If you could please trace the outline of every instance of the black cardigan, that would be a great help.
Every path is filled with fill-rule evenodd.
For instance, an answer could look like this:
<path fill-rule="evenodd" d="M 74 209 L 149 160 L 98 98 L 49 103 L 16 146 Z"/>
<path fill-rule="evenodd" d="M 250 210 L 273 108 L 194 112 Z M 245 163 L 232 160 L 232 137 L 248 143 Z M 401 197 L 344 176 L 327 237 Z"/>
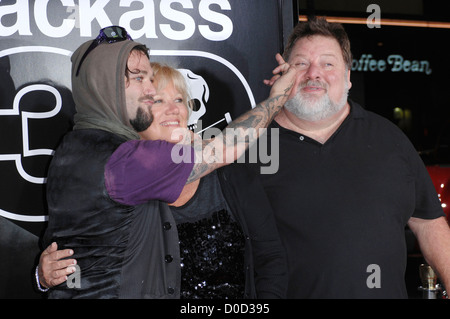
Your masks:
<path fill-rule="evenodd" d="M 235 218 L 241 226 L 246 238 L 245 245 L 245 258 L 246 272 L 245 297 L 262 299 L 277 298 L 286 298 L 287 286 L 287 264 L 285 251 L 281 242 L 272 210 L 258 177 L 244 166 L 237 163 L 222 168 L 217 171 L 223 194 Z"/>

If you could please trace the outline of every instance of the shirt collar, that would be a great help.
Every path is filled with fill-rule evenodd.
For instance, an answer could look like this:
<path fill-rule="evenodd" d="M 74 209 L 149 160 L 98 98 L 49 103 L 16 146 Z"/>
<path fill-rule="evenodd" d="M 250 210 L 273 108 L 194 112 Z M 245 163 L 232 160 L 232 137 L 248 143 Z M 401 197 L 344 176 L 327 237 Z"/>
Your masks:
<path fill-rule="evenodd" d="M 362 119 L 366 117 L 367 116 L 367 112 L 362 106 L 355 102 L 349 99 L 348 100 L 350 107 L 350 116 L 355 119 Z"/>
<path fill-rule="evenodd" d="M 367 114 L 367 111 L 359 104 L 349 99 L 348 98 L 348 102 L 350 106 L 350 112 L 349 114 L 338 129 L 338 130 L 345 124 L 349 122 L 349 120 L 354 119 L 362 119 L 366 118 Z M 285 128 L 280 125 L 279 125 L 275 120 L 271 122 L 270 127 L 277 128 L 281 129 L 282 132 L 294 133 L 296 135 L 300 135 L 302 134 L 290 130 Z"/>

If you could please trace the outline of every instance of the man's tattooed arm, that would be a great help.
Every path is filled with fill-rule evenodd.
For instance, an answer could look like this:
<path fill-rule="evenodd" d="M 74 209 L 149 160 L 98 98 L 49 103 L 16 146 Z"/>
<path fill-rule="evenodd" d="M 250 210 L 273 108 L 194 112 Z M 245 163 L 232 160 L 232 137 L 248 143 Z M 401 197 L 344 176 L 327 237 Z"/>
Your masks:
<path fill-rule="evenodd" d="M 278 104 L 278 107 L 274 107 L 275 101 L 283 99 L 280 96 L 273 99 L 263 102 L 231 123 L 217 136 L 210 140 L 203 140 L 197 134 L 192 144 L 195 152 L 196 163 L 187 181 L 189 183 L 201 177 L 222 166 L 232 163 L 244 153 L 250 145 L 255 142 L 261 133 L 264 133 L 260 129 L 266 128 L 271 121 L 281 108 L 282 104 Z"/>
<path fill-rule="evenodd" d="M 271 91 L 271 97 L 258 105 L 251 110 L 245 113 L 231 123 L 223 130 L 221 134 L 210 140 L 203 141 L 198 135 L 192 142 L 195 152 L 196 162 L 187 182 L 188 183 L 192 182 L 206 175 L 217 168 L 230 164 L 240 157 L 259 137 L 278 113 L 290 95 L 296 78 L 295 74 L 296 72 L 294 67 L 290 67 L 285 74 L 276 81 Z"/>

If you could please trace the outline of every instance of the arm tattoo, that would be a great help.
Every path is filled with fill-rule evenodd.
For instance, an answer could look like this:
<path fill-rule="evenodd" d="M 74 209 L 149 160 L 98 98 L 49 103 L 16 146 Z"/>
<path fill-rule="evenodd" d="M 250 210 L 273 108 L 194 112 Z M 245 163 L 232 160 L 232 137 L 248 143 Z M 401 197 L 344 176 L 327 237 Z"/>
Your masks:
<path fill-rule="evenodd" d="M 284 104 L 286 98 L 286 94 L 269 99 L 259 104 L 228 125 L 222 132 L 222 133 L 211 140 L 199 142 L 199 136 L 192 141 L 196 157 L 196 162 L 186 183 L 192 182 L 201 177 L 206 175 L 218 167 L 231 163 L 244 153 L 250 145 L 256 141 L 260 134 L 261 130 L 266 128 L 281 109 Z"/>
<path fill-rule="evenodd" d="M 195 157 L 196 163 L 195 163 L 190 175 L 187 180 L 186 184 L 190 183 L 211 172 L 215 168 L 211 168 L 211 164 L 208 163 L 203 160 L 203 150 L 207 148 L 209 141 L 202 140 L 200 136 L 196 135 L 193 141 L 192 145 L 195 153 Z M 201 163 L 200 160 L 198 160 L 201 159 Z"/>

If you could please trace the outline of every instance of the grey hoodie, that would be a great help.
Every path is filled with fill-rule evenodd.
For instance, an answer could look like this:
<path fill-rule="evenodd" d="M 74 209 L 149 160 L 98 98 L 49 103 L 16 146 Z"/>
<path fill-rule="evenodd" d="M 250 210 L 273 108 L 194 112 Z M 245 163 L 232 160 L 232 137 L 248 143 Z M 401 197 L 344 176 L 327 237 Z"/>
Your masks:
<path fill-rule="evenodd" d="M 133 48 L 141 44 L 130 40 L 127 40 L 110 44 L 108 43 L 102 43 L 92 50 L 86 57 L 80 69 L 78 76 L 75 75 L 79 63 L 81 58 L 92 42 L 92 40 L 83 44 L 76 50 L 72 56 L 72 91 L 74 100 L 76 105 L 75 124 L 74 129 L 94 128 L 101 129 L 120 135 L 128 139 L 139 139 L 137 132 L 131 127 L 127 113 L 125 98 L 125 72 L 128 59 L 130 53 Z"/>

